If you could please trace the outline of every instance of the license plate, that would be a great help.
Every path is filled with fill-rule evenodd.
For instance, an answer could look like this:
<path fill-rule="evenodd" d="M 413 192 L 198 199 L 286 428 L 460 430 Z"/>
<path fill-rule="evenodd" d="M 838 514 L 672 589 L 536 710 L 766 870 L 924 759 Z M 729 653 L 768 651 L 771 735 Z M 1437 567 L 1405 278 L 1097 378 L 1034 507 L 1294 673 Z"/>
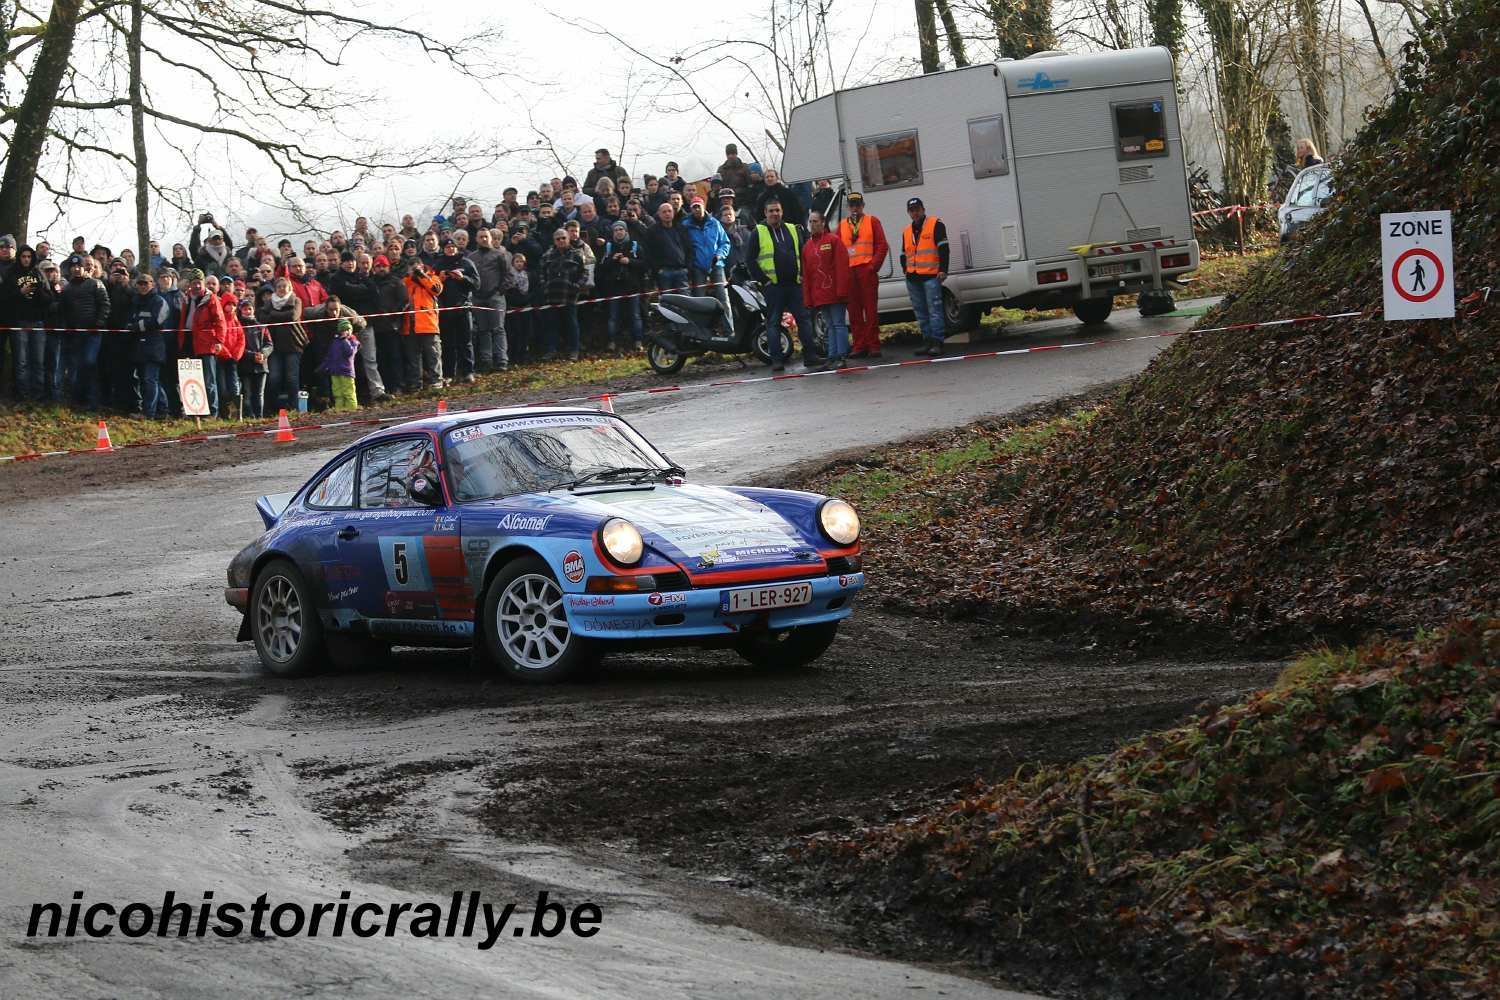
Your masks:
<path fill-rule="evenodd" d="M 721 612 L 729 614 L 772 611 L 809 604 L 812 599 L 812 585 L 808 581 L 770 586 L 721 591 Z"/>
<path fill-rule="evenodd" d="M 1093 276 L 1109 276 L 1123 274 L 1128 270 L 1126 262 L 1118 262 L 1098 265 L 1091 269 Z"/>

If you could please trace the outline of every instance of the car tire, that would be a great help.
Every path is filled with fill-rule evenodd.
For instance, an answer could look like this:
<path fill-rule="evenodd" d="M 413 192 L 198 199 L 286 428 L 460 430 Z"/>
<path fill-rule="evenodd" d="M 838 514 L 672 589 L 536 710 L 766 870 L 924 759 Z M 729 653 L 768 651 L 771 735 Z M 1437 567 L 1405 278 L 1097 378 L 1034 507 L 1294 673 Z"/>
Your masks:
<path fill-rule="evenodd" d="M 1163 290 L 1159 292 L 1152 290 L 1143 292 L 1138 295 L 1137 307 L 1141 317 L 1150 317 L 1163 315 L 1175 311 L 1176 305 L 1172 292 Z"/>
<path fill-rule="evenodd" d="M 1074 303 L 1073 309 L 1076 317 L 1085 325 L 1091 326 L 1104 323 L 1112 311 L 1113 305 L 1113 296 L 1094 298 L 1080 300 Z"/>
<path fill-rule="evenodd" d="M 523 556 L 511 561 L 493 577 L 485 593 L 483 630 L 484 640 L 492 661 L 510 678 L 527 683 L 556 683 L 581 674 L 597 659 L 596 644 L 573 633 L 567 619 L 564 594 L 549 566 L 537 556 Z"/>
<path fill-rule="evenodd" d="M 325 652 L 323 632 L 317 609 L 311 598 L 312 591 L 294 564 L 284 559 L 276 559 L 266 564 L 257 575 L 252 589 L 249 610 L 251 637 L 261 661 L 268 671 L 279 677 L 300 677 L 312 673 L 324 662 Z"/>
<path fill-rule="evenodd" d="M 758 668 L 766 670 L 793 670 L 805 667 L 817 660 L 829 649 L 837 635 L 838 621 L 775 630 L 753 632 L 742 635 L 733 648 L 743 658 Z"/>
<path fill-rule="evenodd" d="M 687 354 L 672 351 L 664 346 L 653 342 L 647 345 L 646 358 L 649 366 L 659 374 L 670 375 L 680 372 L 686 364 Z"/>
<path fill-rule="evenodd" d="M 972 332 L 980 326 L 982 311 L 973 304 L 961 303 L 951 291 L 945 287 L 942 291 L 945 323 L 949 333 L 960 332 Z"/>

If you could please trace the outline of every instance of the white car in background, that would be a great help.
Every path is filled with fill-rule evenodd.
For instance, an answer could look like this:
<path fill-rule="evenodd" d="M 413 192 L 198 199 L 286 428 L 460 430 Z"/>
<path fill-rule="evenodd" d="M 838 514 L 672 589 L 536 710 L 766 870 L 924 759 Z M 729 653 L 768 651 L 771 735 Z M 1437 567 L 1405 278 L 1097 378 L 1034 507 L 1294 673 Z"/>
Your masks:
<path fill-rule="evenodd" d="M 1320 212 L 1334 192 L 1330 168 L 1325 163 L 1302 169 L 1293 180 L 1283 203 L 1278 210 L 1280 242 L 1284 244 L 1290 241 L 1294 233 Z"/>

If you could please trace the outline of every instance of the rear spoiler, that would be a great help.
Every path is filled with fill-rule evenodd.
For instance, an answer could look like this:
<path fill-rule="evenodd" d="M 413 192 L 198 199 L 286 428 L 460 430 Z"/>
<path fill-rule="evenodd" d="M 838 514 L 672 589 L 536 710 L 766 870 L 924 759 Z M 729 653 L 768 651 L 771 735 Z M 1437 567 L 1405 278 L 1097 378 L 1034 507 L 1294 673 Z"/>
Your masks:
<path fill-rule="evenodd" d="M 268 530 L 274 526 L 295 494 L 291 492 L 260 496 L 256 502 L 256 508 Z"/>

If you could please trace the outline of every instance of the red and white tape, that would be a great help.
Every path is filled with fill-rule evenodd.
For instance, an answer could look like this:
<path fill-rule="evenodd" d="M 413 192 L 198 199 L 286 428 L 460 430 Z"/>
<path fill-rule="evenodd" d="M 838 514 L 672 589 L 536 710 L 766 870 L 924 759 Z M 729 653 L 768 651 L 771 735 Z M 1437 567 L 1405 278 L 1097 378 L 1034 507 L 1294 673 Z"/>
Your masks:
<path fill-rule="evenodd" d="M 1329 314 L 1316 314 L 1284 319 L 1183 331 L 1155 333 L 1122 338 L 1100 339 L 1031 347 L 885 362 L 834 369 L 775 374 L 638 389 L 604 390 L 596 393 L 535 401 L 522 405 L 543 406 L 616 400 L 633 397 L 805 379 L 827 376 L 846 376 L 916 367 L 985 360 L 1091 347 L 1107 346 L 1174 337 L 1190 332 L 1194 334 L 1250 330 L 1361 317 L 1374 314 L 1368 310 Z M 238 439 L 273 439 L 278 429 L 275 425 L 245 431 L 194 435 L 137 442 L 115 447 L 115 451 Z M 314 424 L 293 424 L 292 429 L 297 433 L 357 426 L 374 426 L 434 416 L 443 411 L 425 411 L 375 418 L 353 419 Z M 107 454 L 91 447 L 0 456 L 0 463 L 16 462 L 78 454 Z M 465 412 L 457 409 L 446 409 L 448 413 Z"/>

